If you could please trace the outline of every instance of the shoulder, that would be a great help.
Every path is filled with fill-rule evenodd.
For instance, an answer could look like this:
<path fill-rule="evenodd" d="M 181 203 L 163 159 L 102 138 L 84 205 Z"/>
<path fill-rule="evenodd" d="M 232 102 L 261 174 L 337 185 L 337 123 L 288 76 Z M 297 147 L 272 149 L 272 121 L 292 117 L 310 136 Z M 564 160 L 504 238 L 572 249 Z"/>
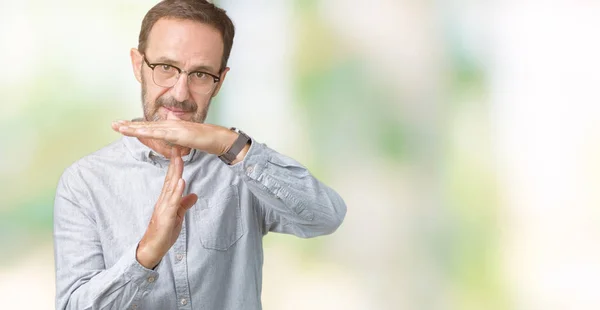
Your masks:
<path fill-rule="evenodd" d="M 85 179 L 85 174 L 102 174 L 109 173 L 111 170 L 116 169 L 123 165 L 126 160 L 132 157 L 123 142 L 122 138 L 107 145 L 96 151 L 81 158 L 73 163 L 65 169 L 61 177 L 61 180 L 69 180 L 78 178 Z"/>

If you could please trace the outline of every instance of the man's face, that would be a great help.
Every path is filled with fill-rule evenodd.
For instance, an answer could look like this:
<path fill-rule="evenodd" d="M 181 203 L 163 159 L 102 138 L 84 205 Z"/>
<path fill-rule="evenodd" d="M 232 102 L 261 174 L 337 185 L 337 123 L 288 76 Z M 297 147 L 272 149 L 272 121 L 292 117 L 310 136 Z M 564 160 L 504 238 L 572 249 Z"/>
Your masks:
<path fill-rule="evenodd" d="M 211 100 L 218 92 L 228 70 L 226 67 L 220 75 L 219 71 L 223 52 L 223 42 L 219 31 L 212 27 L 195 21 L 171 19 L 160 19 L 153 27 L 149 35 L 147 47 L 144 55 L 140 54 L 136 49 L 132 49 L 131 56 L 136 78 L 142 83 L 142 101 L 145 120 L 154 121 L 171 119 L 197 122 L 201 123 L 205 120 Z M 190 89 L 188 82 L 188 75 L 182 73 L 172 87 L 164 87 L 154 84 L 152 69 L 143 61 L 144 56 L 150 64 L 159 63 L 168 64 L 189 72 L 198 71 L 206 72 L 220 77 L 220 81 L 216 83 L 209 93 L 199 93 Z"/>

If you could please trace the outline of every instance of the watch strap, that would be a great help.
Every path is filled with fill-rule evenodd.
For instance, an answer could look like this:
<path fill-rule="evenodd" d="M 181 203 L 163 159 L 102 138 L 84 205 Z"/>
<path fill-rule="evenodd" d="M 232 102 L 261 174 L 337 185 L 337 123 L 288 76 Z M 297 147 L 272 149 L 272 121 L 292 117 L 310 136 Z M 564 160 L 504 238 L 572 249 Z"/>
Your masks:
<path fill-rule="evenodd" d="M 245 146 L 250 140 L 250 137 L 240 130 L 232 126 L 231 130 L 239 134 L 237 138 L 229 149 L 228 151 L 217 157 L 225 163 L 229 165 L 232 163 Z"/>

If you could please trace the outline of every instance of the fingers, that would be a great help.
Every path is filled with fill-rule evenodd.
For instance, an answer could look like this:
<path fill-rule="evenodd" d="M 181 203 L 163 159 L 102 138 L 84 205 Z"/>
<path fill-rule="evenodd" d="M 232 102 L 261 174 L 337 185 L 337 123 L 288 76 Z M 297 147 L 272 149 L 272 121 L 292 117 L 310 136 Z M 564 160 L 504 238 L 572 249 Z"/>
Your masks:
<path fill-rule="evenodd" d="M 183 197 L 182 198 L 180 202 L 181 207 L 187 210 L 188 209 L 192 207 L 197 201 L 198 200 L 198 196 L 196 194 L 192 193 L 193 194 L 189 194 Z"/>
<path fill-rule="evenodd" d="M 181 200 L 182 199 L 182 195 L 185 188 L 185 181 L 181 178 L 179 178 L 175 186 L 169 199 L 169 206 L 173 207 L 174 208 L 178 208 Z"/>
<path fill-rule="evenodd" d="M 169 201 L 169 205 L 175 208 L 179 206 L 181 198 L 185 188 L 185 182 L 182 177 L 183 169 L 183 161 L 180 155 L 180 150 L 174 147 L 171 150 L 171 156 L 170 160 L 169 171 L 167 174 L 167 178 L 169 178 L 169 187 L 166 192 L 168 196 L 166 197 Z M 169 176 L 169 172 L 171 173 Z"/>
<path fill-rule="evenodd" d="M 180 155 L 180 151 L 176 148 L 172 148 L 171 153 L 171 161 L 167 175 L 170 184 L 175 184 L 172 188 L 167 188 L 165 198 L 169 201 L 168 205 L 176 209 L 177 214 L 182 217 L 188 209 L 195 204 L 198 198 L 195 194 L 186 195 L 185 197 L 182 197 L 185 187 L 185 181 L 182 177 L 183 167 L 183 161 Z"/>
<path fill-rule="evenodd" d="M 179 204 L 181 200 L 181 195 L 183 195 L 183 192 L 185 188 L 185 182 L 186 181 L 181 178 L 179 178 L 173 189 L 171 193 L 171 197 L 169 197 L 169 205 L 175 207 L 179 206 Z"/>
<path fill-rule="evenodd" d="M 166 175 L 162 191 L 159 199 L 169 199 L 173 194 L 177 186 L 178 180 L 181 179 L 183 171 L 183 161 L 177 148 L 173 147 L 172 146 L 171 151 L 170 161 Z"/>
<path fill-rule="evenodd" d="M 123 120 L 112 122 L 111 127 L 113 130 L 127 136 L 131 136 L 147 138 L 162 139 L 168 134 L 168 132 L 177 127 L 177 123 L 170 121 L 146 122 L 135 122 Z"/>
<path fill-rule="evenodd" d="M 181 179 L 183 174 L 183 160 L 181 156 L 180 149 L 176 147 L 171 147 L 171 161 L 174 162 L 175 166 L 174 173 L 176 174 L 172 177 L 174 178 Z"/>
<path fill-rule="evenodd" d="M 126 136 L 155 139 L 168 141 L 176 144 L 179 138 L 180 132 L 177 128 L 173 129 L 142 128 L 120 127 L 118 130 L 118 132 Z"/>
<path fill-rule="evenodd" d="M 188 210 L 197 202 L 198 198 L 199 197 L 195 194 L 190 194 L 183 197 L 181 198 L 177 212 L 177 215 L 182 218 L 183 218 L 187 210 Z"/>
<path fill-rule="evenodd" d="M 123 121 L 115 121 L 110 125 L 113 130 L 126 136 L 142 138 L 146 138 L 164 140 L 174 144 L 180 144 L 183 146 L 192 147 L 185 142 L 190 140 L 189 136 L 190 136 L 189 128 L 190 122 L 178 120 L 165 120 L 150 122 L 134 122 L 122 120 Z"/>
<path fill-rule="evenodd" d="M 163 187 L 160 195 L 158 201 L 163 203 L 156 204 L 159 206 L 176 208 L 178 215 L 184 215 L 186 211 L 194 205 L 198 199 L 197 195 L 192 194 L 182 197 L 185 187 L 185 182 L 182 177 L 183 173 L 183 162 L 179 148 L 173 146 L 171 149 L 170 161 L 165 178 Z M 113 130 L 126 136 L 130 136 L 165 140 L 177 144 L 179 140 L 180 127 L 185 126 L 183 121 L 168 121 L 146 122 L 117 121 L 110 124 Z"/>
<path fill-rule="evenodd" d="M 115 121 L 110 125 L 113 129 L 117 130 L 121 128 L 146 129 L 167 129 L 175 127 L 187 121 L 175 120 L 165 120 L 146 122 L 148 121 L 135 121 L 135 122 L 124 120 L 118 120 L 120 121 Z"/>
<path fill-rule="evenodd" d="M 111 127 L 114 131 L 119 132 L 119 127 L 127 121 L 114 121 L 113 123 L 112 121 Z"/>
<path fill-rule="evenodd" d="M 171 131 L 165 129 L 143 128 L 135 128 L 131 127 L 121 126 L 114 130 L 126 136 L 142 138 L 159 139 L 165 140 Z"/>

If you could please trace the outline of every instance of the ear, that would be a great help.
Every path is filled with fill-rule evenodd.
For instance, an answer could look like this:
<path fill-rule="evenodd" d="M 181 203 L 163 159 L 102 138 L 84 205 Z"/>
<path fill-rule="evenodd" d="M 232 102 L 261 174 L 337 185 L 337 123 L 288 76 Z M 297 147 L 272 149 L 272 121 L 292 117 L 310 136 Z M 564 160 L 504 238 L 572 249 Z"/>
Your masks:
<path fill-rule="evenodd" d="M 130 54 L 132 66 L 136 79 L 141 83 L 142 81 L 142 74 L 143 56 L 137 49 L 133 48 L 130 50 Z"/>
<path fill-rule="evenodd" d="M 226 67 L 222 72 L 220 76 L 220 79 L 211 97 L 215 97 L 218 93 L 224 81 L 227 74 L 227 72 L 231 69 L 228 67 Z"/>

